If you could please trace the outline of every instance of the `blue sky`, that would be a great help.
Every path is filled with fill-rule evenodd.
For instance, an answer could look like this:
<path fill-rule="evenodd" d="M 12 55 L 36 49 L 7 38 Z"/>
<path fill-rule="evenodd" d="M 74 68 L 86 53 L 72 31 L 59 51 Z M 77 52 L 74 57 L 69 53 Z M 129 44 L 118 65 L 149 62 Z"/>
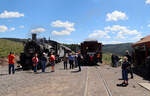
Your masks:
<path fill-rule="evenodd" d="M 0 38 L 30 38 L 32 33 L 38 33 L 38 37 L 42 38 L 43 37 L 50 38 L 59 42 L 68 43 L 79 43 L 87 39 L 96 39 L 100 42 L 107 44 L 119 43 L 132 42 L 136 42 L 141 38 L 150 34 L 150 0 L 0 0 Z"/>

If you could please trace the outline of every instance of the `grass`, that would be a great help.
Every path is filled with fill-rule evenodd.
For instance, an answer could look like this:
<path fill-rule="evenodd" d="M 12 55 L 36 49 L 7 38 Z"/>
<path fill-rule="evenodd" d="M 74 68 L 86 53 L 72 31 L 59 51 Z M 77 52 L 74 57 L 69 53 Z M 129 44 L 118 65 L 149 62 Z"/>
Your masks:
<path fill-rule="evenodd" d="M 105 64 L 111 64 L 111 55 L 113 54 L 109 53 L 103 53 L 103 57 L 102 60 L 104 63 Z"/>
<path fill-rule="evenodd" d="M 11 50 L 12 51 L 16 54 L 14 55 L 19 55 L 22 51 L 23 53 L 23 49 L 24 47 L 22 43 L 12 41 L 4 39 L 0 39 L 0 56 L 1 58 L 6 57 L 7 57 Z"/>
<path fill-rule="evenodd" d="M 112 66 L 112 62 L 111 59 L 112 53 L 103 53 L 103 63 L 106 64 L 110 64 L 108 65 Z M 119 56 L 118 54 L 119 58 L 123 58 L 123 56 Z M 118 63 L 119 65 L 117 66 L 120 66 L 120 63 Z"/>

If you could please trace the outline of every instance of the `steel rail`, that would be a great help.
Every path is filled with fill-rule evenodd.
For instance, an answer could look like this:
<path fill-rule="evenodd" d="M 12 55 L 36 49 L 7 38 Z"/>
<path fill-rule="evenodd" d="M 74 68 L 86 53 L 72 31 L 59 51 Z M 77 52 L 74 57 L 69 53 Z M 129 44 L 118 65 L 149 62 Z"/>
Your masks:
<path fill-rule="evenodd" d="M 108 84 L 106 80 L 102 77 L 102 74 L 100 70 L 98 70 L 100 68 L 96 67 L 97 68 L 97 72 L 99 73 L 99 80 L 100 78 L 103 82 L 105 88 L 108 95 L 108 96 L 112 96 L 112 94 L 108 86 Z"/>

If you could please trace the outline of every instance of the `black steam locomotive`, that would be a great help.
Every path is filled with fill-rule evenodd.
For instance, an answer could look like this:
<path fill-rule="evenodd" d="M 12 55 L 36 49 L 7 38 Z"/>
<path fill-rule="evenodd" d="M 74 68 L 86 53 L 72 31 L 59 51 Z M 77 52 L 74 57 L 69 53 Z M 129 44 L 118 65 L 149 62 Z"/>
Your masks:
<path fill-rule="evenodd" d="M 21 53 L 20 58 L 20 63 L 23 69 L 31 69 L 32 67 L 32 59 L 35 53 L 39 54 L 38 55 L 39 61 L 39 69 L 41 65 L 40 59 L 42 55 L 43 52 L 46 53 L 47 57 L 47 59 L 52 51 L 56 57 L 56 63 L 61 61 L 61 60 L 65 54 L 71 52 L 71 49 L 65 46 L 64 46 L 57 42 L 52 40 L 46 40 L 45 38 L 39 39 L 36 38 L 36 34 L 32 34 L 32 39 L 27 41 L 26 43 L 25 41 L 24 48 L 24 53 Z M 47 64 L 48 66 L 48 63 Z"/>
<path fill-rule="evenodd" d="M 96 40 L 88 40 L 90 41 L 85 41 L 81 43 L 81 53 L 83 57 L 84 61 L 84 64 L 87 65 L 95 65 L 99 62 L 102 63 L 102 43 L 100 43 Z"/>

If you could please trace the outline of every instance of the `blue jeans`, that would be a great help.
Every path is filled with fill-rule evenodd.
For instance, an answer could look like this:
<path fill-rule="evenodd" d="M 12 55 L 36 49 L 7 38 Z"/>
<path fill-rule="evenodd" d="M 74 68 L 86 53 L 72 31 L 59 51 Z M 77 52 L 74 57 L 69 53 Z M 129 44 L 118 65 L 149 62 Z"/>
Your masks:
<path fill-rule="evenodd" d="M 34 72 L 37 72 L 37 68 L 38 64 L 37 63 L 34 67 Z"/>
<path fill-rule="evenodd" d="M 67 69 L 67 61 L 64 61 L 64 69 Z"/>
<path fill-rule="evenodd" d="M 42 72 L 45 72 L 46 62 L 47 61 L 43 61 L 41 62 L 42 64 Z"/>
<path fill-rule="evenodd" d="M 9 74 L 11 74 L 11 68 L 14 75 L 15 71 L 15 65 L 13 64 L 9 64 Z"/>
<path fill-rule="evenodd" d="M 129 81 L 128 80 L 128 70 L 122 70 L 123 80 Z"/>

